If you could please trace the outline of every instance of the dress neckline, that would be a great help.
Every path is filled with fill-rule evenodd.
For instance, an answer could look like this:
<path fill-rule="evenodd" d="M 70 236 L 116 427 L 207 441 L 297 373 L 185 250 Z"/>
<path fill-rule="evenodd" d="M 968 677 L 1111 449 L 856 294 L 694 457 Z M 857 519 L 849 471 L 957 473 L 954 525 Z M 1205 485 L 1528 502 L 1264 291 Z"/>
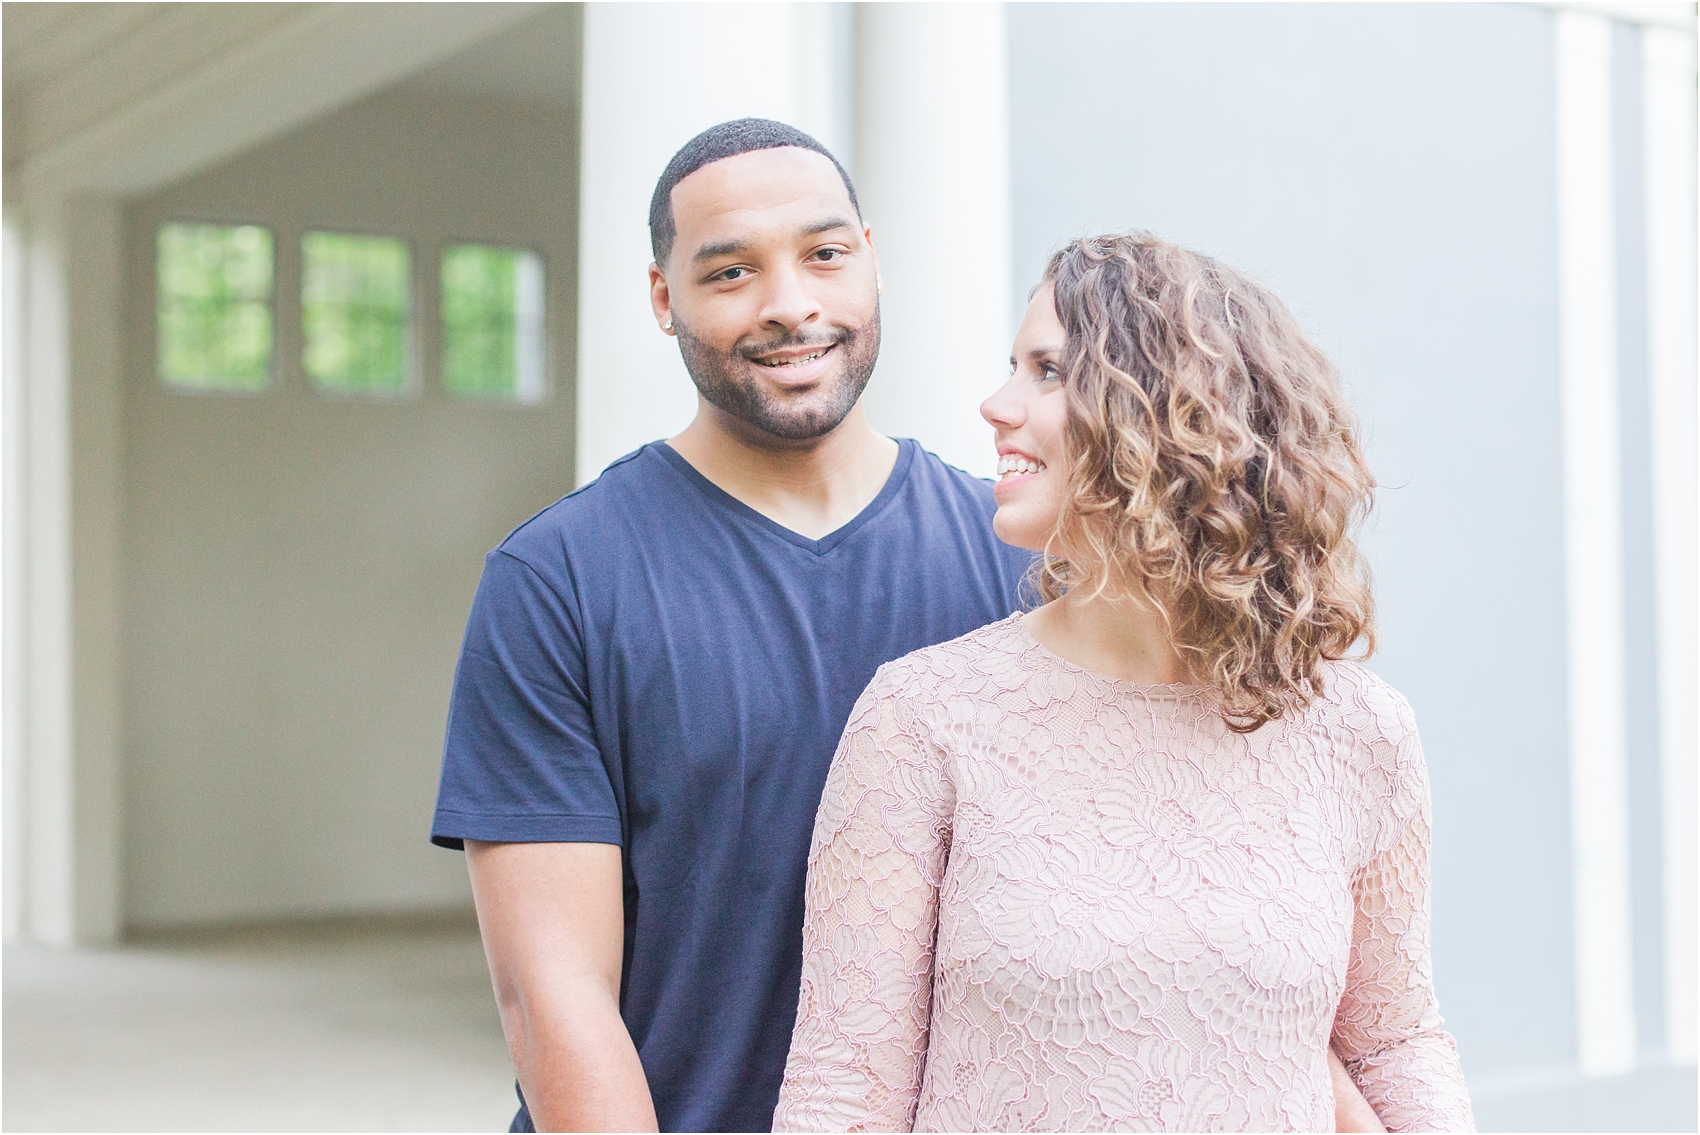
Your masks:
<path fill-rule="evenodd" d="M 1192 683 L 1144 683 L 1103 674 L 1072 663 L 1053 652 L 1037 639 L 1025 624 L 1023 612 L 1018 611 L 1009 616 L 1005 622 L 1011 625 L 1022 653 L 1034 654 L 1052 668 L 1099 683 L 1119 693 L 1135 694 L 1150 700 L 1182 700 L 1203 697 L 1202 687 Z"/>

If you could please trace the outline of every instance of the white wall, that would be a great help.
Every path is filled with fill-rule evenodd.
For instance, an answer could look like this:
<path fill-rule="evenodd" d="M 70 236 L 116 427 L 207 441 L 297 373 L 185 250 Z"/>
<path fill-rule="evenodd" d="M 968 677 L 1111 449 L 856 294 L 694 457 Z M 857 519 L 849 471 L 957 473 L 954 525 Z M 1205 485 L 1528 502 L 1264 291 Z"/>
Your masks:
<path fill-rule="evenodd" d="M 511 528 L 572 487 L 577 188 L 574 114 L 565 107 L 457 99 L 406 91 L 377 96 L 134 204 L 128 215 L 128 314 L 124 484 L 125 911 L 131 925 L 457 905 L 468 901 L 463 860 L 427 845 L 451 674 L 483 554 Z M 416 397 L 392 403 L 325 399 L 309 391 L 299 371 L 299 238 L 306 226 L 402 234 L 413 245 L 421 360 L 435 357 L 435 251 L 446 240 L 516 242 L 542 251 L 548 279 L 553 397 L 534 409 L 447 401 L 427 365 Z M 151 248 L 156 223 L 167 218 L 251 221 L 273 226 L 278 260 L 276 379 L 268 393 L 249 397 L 178 394 L 153 377 Z"/>

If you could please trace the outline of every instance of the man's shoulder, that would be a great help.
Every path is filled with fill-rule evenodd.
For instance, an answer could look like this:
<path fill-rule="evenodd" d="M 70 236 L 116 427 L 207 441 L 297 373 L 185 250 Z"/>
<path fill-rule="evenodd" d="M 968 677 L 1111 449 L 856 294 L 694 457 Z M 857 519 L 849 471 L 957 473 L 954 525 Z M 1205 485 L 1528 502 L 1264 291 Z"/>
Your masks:
<path fill-rule="evenodd" d="M 545 507 L 514 528 L 497 547 L 496 551 L 529 563 L 556 561 L 564 549 L 609 530 L 608 526 L 636 512 L 640 515 L 653 506 L 662 488 L 656 483 L 667 475 L 668 465 L 652 451 L 662 442 L 651 442 L 611 462 L 596 478 Z"/>
<path fill-rule="evenodd" d="M 915 447 L 916 454 L 911 476 L 926 489 L 971 501 L 988 510 L 995 510 L 996 505 L 992 482 L 951 464 L 911 439 L 910 444 Z"/>
<path fill-rule="evenodd" d="M 918 450 L 909 481 L 916 487 L 910 498 L 929 535 L 942 535 L 962 547 L 978 563 L 998 565 L 997 572 L 1010 574 L 1011 581 L 1025 574 L 1032 562 L 1034 553 L 1004 543 L 995 533 L 992 520 L 998 508 L 992 482 L 950 464 L 912 441 Z"/>

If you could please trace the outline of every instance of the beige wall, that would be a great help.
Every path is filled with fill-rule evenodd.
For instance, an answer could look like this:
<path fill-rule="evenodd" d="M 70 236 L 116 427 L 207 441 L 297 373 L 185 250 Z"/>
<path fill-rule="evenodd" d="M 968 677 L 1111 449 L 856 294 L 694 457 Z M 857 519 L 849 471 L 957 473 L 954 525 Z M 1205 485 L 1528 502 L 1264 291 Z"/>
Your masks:
<path fill-rule="evenodd" d="M 426 845 L 452 668 L 483 554 L 512 527 L 572 487 L 577 125 L 571 108 L 400 91 L 377 96 L 132 205 L 127 213 L 124 557 L 124 907 L 129 925 L 456 905 L 468 900 L 462 859 Z M 276 379 L 267 394 L 250 397 L 175 394 L 153 377 L 152 244 L 156 223 L 171 218 L 264 222 L 275 230 L 278 264 Z M 390 402 L 330 400 L 310 392 L 299 371 L 299 237 L 308 226 L 402 234 L 414 247 L 419 386 L 413 398 Z M 551 334 L 551 398 L 534 409 L 449 402 L 435 376 L 435 264 L 440 244 L 461 238 L 513 242 L 539 249 L 545 259 Z"/>

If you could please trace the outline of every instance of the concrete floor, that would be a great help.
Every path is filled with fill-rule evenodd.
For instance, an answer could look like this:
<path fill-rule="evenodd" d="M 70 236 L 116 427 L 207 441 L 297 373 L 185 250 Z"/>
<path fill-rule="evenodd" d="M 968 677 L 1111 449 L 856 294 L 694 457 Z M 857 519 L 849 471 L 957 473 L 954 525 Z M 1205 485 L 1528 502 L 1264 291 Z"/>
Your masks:
<path fill-rule="evenodd" d="M 513 1079 L 476 930 L 463 918 L 404 923 L 364 922 L 244 929 L 157 938 L 106 950 L 62 950 L 14 944 L 4 951 L 3 1127 L 8 1131 L 505 1131 L 514 1109 Z"/>
<path fill-rule="evenodd" d="M 66 951 L 14 944 L 4 951 L 3 1129 L 10 1131 L 505 1131 L 515 1107 L 511 1071 L 475 926 L 465 917 L 431 919 L 366 920 L 203 931 L 156 937 L 112 949 Z M 1695 1131 L 1697 1074 L 1690 1068 L 1648 1068 L 1610 1081 L 1475 1084 L 1477 1120 L 1483 1131 Z"/>

